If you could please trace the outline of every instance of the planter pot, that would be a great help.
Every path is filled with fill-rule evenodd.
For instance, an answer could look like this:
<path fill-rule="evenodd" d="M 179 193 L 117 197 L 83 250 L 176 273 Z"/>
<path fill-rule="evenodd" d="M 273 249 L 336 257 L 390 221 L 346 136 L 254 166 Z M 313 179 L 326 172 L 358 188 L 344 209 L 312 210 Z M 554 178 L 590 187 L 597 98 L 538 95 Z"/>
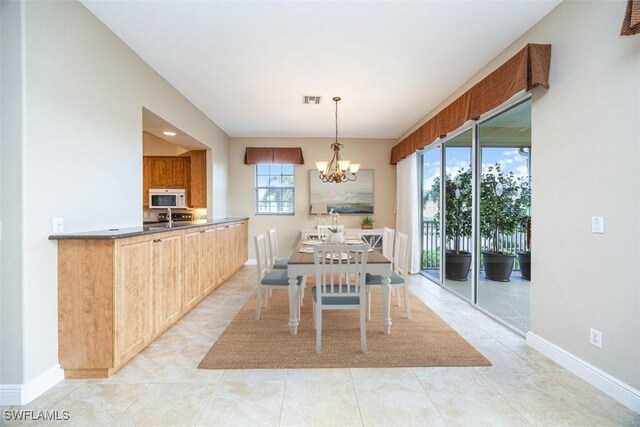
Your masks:
<path fill-rule="evenodd" d="M 445 278 L 450 280 L 463 281 L 467 281 L 471 263 L 471 252 L 460 251 L 458 254 L 454 251 L 446 251 L 445 260 Z"/>
<path fill-rule="evenodd" d="M 373 229 L 373 224 L 361 224 L 361 229 Z"/>
<path fill-rule="evenodd" d="M 531 280 L 531 252 L 518 252 L 518 256 L 521 274 L 521 277 L 526 280 Z"/>
<path fill-rule="evenodd" d="M 327 237 L 327 243 L 336 245 L 337 244 L 343 244 L 345 239 L 344 238 L 344 233 L 342 232 L 338 232 L 336 233 L 330 232 Z"/>
<path fill-rule="evenodd" d="M 515 255 L 490 252 L 483 252 L 483 264 L 486 278 L 495 281 L 508 282 L 514 266 Z"/>

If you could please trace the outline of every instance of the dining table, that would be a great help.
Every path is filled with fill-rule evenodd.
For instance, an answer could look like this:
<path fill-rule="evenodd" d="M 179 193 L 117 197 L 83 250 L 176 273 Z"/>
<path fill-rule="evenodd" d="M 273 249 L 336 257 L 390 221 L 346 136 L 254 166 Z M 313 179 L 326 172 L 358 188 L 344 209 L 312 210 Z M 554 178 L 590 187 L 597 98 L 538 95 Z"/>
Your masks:
<path fill-rule="evenodd" d="M 315 275 L 315 266 L 314 261 L 313 246 L 319 244 L 323 244 L 322 240 L 306 239 L 301 235 L 297 241 L 293 253 L 288 261 L 287 273 L 288 277 L 289 317 L 289 326 L 291 335 L 296 335 L 299 323 L 298 310 L 300 286 L 299 287 L 297 277 L 302 276 Z M 381 276 L 383 285 L 381 286 L 382 294 L 383 314 L 381 323 L 383 334 L 390 334 L 392 322 L 390 316 L 390 299 L 391 289 L 389 277 L 392 271 L 392 264 L 390 260 L 384 256 L 376 249 L 371 249 L 367 257 L 366 273 Z M 362 244 L 366 242 L 357 239 L 355 240 L 346 240 L 346 244 Z"/>

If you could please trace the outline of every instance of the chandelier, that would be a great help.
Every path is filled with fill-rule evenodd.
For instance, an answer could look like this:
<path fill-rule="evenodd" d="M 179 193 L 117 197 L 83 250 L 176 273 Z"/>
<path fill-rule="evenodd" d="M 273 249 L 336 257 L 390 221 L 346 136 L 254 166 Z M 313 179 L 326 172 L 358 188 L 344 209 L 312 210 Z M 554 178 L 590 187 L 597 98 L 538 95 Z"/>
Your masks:
<path fill-rule="evenodd" d="M 339 97 L 334 97 L 333 100 L 336 104 L 335 114 L 336 126 L 336 131 L 335 142 L 332 143 L 330 147 L 333 151 L 333 157 L 330 162 L 322 161 L 315 162 L 317 168 L 319 172 L 319 176 L 322 182 L 327 183 L 338 183 L 356 180 L 356 175 L 361 165 L 358 163 L 352 163 L 348 160 L 342 160 L 340 156 L 340 150 L 344 145 L 338 142 L 338 102 L 342 99 Z M 348 170 L 350 173 L 346 174 Z"/>

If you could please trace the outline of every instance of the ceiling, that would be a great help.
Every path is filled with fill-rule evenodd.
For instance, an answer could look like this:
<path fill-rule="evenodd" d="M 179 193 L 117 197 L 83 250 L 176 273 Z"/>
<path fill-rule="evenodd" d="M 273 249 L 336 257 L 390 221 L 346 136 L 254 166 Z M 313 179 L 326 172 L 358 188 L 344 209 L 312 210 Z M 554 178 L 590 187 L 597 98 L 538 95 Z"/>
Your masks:
<path fill-rule="evenodd" d="M 339 106 L 339 131 L 341 137 L 398 138 L 468 79 L 557 5 L 561 0 L 513 0 L 349 1 L 180 1 L 82 0 L 83 4 L 144 60 L 232 137 L 266 136 L 327 137 L 335 133 L 333 96 L 342 96 Z M 302 105 L 303 95 L 322 96 L 321 105 Z"/>

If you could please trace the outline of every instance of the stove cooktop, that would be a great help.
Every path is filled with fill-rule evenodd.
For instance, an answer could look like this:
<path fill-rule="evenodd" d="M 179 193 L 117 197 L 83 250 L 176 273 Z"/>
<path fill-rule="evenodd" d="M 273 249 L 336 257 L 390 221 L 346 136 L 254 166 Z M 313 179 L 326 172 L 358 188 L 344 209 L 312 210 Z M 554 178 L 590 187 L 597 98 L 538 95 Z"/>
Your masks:
<path fill-rule="evenodd" d="M 185 221 L 192 221 L 193 219 L 193 214 L 191 213 L 172 213 L 171 216 L 172 221 L 176 222 Z M 158 213 L 158 221 L 161 222 L 169 222 L 169 218 L 167 217 L 167 213 Z"/>

